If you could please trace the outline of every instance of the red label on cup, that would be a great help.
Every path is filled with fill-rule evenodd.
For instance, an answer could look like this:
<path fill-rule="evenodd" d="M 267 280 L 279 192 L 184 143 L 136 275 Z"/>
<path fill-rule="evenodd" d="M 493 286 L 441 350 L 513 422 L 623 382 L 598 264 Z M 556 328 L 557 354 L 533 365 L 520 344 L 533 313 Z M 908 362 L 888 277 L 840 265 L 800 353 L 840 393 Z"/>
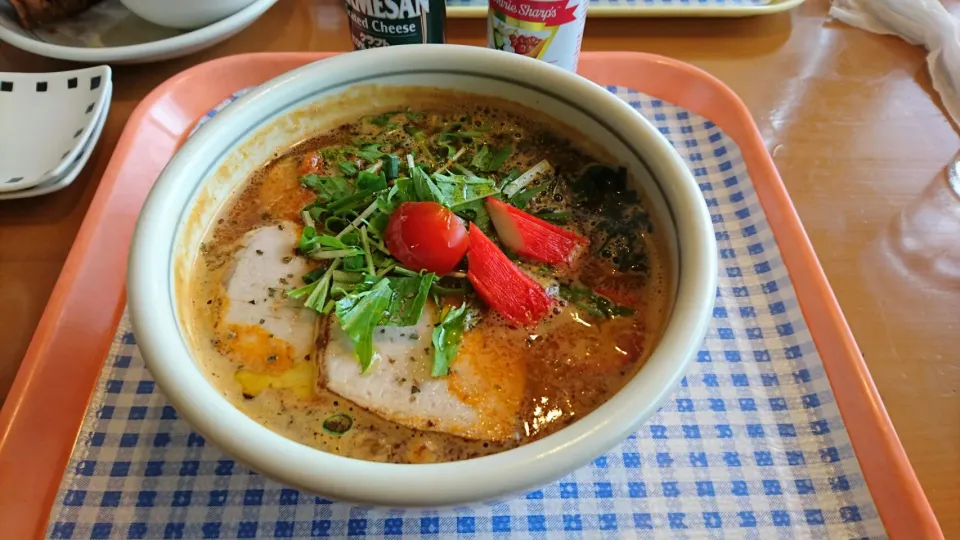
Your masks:
<path fill-rule="evenodd" d="M 507 16 L 518 20 L 542 23 L 548 26 L 558 26 L 572 22 L 576 19 L 575 12 L 578 3 L 568 6 L 569 0 L 550 1 L 496 0 L 490 0 L 497 10 Z"/>

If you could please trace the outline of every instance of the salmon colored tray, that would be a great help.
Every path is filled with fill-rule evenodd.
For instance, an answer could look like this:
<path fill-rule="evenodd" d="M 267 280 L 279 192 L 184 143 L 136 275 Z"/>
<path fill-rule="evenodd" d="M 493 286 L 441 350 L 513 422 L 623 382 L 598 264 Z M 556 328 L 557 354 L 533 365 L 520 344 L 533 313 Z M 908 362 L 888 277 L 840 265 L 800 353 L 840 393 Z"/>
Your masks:
<path fill-rule="evenodd" d="M 147 96 L 131 116 L 73 246 L 0 416 L 0 518 L 4 538 L 24 539 L 42 537 L 67 462 L 76 443 L 78 431 L 125 304 L 126 265 L 129 243 L 140 207 L 161 170 L 200 118 L 236 90 L 257 85 L 275 76 L 330 55 L 309 53 L 271 53 L 229 57 L 199 65 L 169 80 Z M 903 450 L 852 335 L 781 180 L 745 105 L 722 83 L 694 67 L 666 58 L 636 53 L 587 53 L 582 54 L 580 73 L 600 84 L 633 87 L 709 118 L 738 144 L 778 244 L 791 247 L 781 252 L 825 368 L 867 484 L 888 534 L 894 538 L 941 538 L 942 533 Z"/>

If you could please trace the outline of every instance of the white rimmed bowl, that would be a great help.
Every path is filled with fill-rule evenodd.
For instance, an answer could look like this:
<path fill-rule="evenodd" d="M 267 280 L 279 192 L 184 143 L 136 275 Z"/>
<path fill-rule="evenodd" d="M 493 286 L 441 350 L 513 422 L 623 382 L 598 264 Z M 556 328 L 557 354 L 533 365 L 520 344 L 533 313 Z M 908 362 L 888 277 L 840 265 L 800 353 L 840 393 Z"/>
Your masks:
<path fill-rule="evenodd" d="M 539 61 L 481 48 L 444 45 L 415 45 L 370 50 L 342 55 L 311 64 L 270 81 L 224 110 L 198 131 L 173 158 L 153 188 L 142 211 L 132 244 L 128 277 L 129 304 L 135 333 L 148 368 L 179 413 L 209 440 L 249 467 L 284 483 L 335 499 L 390 507 L 445 506 L 491 500 L 526 490 L 561 477 L 604 453 L 637 429 L 674 390 L 701 344 L 712 315 L 717 279 L 716 245 L 711 220 L 696 182 L 678 154 L 655 128 L 628 105 L 590 81 Z M 425 86 L 507 98 L 563 121 L 606 149 L 627 168 L 636 185 L 648 194 L 667 242 L 674 271 L 672 307 L 663 336 L 640 372 L 613 398 L 577 422 L 541 440 L 499 454 L 461 462 L 424 465 L 384 464 L 345 458 L 298 444 L 265 428 L 233 407 L 208 381 L 191 356 L 190 335 L 182 326 L 177 300 L 179 288 L 198 251 L 204 232 L 216 217 L 217 205 L 243 184 L 247 175 L 290 145 L 344 117 L 358 116 L 371 109 L 394 106 L 388 92 L 374 92 L 373 103 L 351 105 L 350 95 L 364 95 L 370 84 L 385 86 Z"/>
<path fill-rule="evenodd" d="M 235 35 L 250 26 L 278 0 L 256 0 L 240 11 L 222 20 L 195 30 L 184 32 L 163 28 L 136 18 L 117 0 L 105 0 L 83 14 L 36 29 L 26 30 L 22 28 L 12 7 L 0 0 L 0 40 L 20 49 L 42 56 L 84 63 L 132 64 L 154 62 L 185 56 L 215 45 Z M 156 4 L 164 4 L 164 0 L 156 0 Z"/>
<path fill-rule="evenodd" d="M 18 191 L 42 184 L 63 175 L 78 158 L 88 142 L 104 109 L 109 106 L 111 71 L 107 65 L 84 69 L 52 73 L 0 73 L 0 193 Z"/>
<path fill-rule="evenodd" d="M 157 25 L 181 29 L 196 29 L 224 19 L 240 11 L 250 5 L 255 0 L 164 0 L 160 2 L 156 0 L 121 0 L 124 6 L 142 18 Z"/>

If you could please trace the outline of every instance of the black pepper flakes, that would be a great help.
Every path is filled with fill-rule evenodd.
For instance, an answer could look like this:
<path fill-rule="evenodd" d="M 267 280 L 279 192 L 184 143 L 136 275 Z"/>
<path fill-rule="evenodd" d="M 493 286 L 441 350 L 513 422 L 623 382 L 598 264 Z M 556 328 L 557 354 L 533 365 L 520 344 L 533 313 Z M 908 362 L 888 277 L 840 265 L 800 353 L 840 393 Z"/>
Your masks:
<path fill-rule="evenodd" d="M 247 302 L 252 305 L 256 305 L 256 301 L 255 300 L 251 300 Z"/>
<path fill-rule="evenodd" d="M 282 258 L 282 262 L 286 264 L 289 264 L 292 260 L 293 259 L 292 256 L 286 256 Z"/>
<path fill-rule="evenodd" d="M 420 393 L 422 391 L 421 390 L 418 386 L 414 385 L 412 386 L 411 387 L 411 395 Z"/>
<path fill-rule="evenodd" d="M 258 249 L 254 252 L 258 255 L 263 255 L 264 252 L 262 250 Z"/>
<path fill-rule="evenodd" d="M 289 283 L 286 278 L 281 278 L 283 277 L 279 278 L 279 282 L 282 284 L 286 285 Z"/>
<path fill-rule="evenodd" d="M 277 360 L 277 356 L 273 354 L 272 354 L 268 356 L 267 356 L 266 360 L 268 363 L 272 363 L 276 361 Z"/>
<path fill-rule="evenodd" d="M 265 323 L 265 319 L 260 318 L 262 319 L 259 320 L 259 324 L 262 325 Z"/>

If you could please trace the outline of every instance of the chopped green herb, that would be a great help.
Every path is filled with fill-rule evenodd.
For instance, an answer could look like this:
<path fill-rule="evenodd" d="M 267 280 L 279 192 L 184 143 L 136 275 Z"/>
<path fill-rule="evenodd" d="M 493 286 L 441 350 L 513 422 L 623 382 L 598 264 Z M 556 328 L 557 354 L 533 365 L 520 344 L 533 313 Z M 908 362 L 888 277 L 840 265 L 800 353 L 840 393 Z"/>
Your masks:
<path fill-rule="evenodd" d="M 465 295 L 473 289 L 468 282 L 464 282 L 464 286 L 455 288 L 441 286 L 436 283 L 432 285 L 430 290 L 431 294 L 443 296 L 448 295 Z"/>
<path fill-rule="evenodd" d="M 318 242 L 318 235 L 315 227 L 307 225 L 309 226 L 304 227 L 302 231 L 296 248 L 299 253 L 304 254 L 310 253 L 312 251 L 317 248 Z"/>
<path fill-rule="evenodd" d="M 355 246 L 348 245 L 344 240 L 336 238 L 336 237 L 324 234 L 316 237 L 317 243 L 324 247 L 334 249 L 341 249 L 343 250 L 350 249 Z"/>
<path fill-rule="evenodd" d="M 348 271 L 355 272 L 359 272 L 364 270 L 365 264 L 364 257 L 361 251 L 356 254 L 343 258 L 344 269 Z"/>
<path fill-rule="evenodd" d="M 336 303 L 336 315 L 343 330 L 350 338 L 354 344 L 355 348 L 354 352 L 361 366 L 361 373 L 366 372 L 373 360 L 373 337 L 374 331 L 380 319 L 391 303 L 392 291 L 388 280 L 382 279 L 369 290 L 348 295 Z"/>
<path fill-rule="evenodd" d="M 363 159 L 370 163 L 377 161 L 384 153 L 379 150 L 381 144 L 367 144 L 355 153 Z"/>
<path fill-rule="evenodd" d="M 438 173 L 434 175 L 435 184 L 440 195 L 437 201 L 451 208 L 455 208 L 465 204 L 484 199 L 488 196 L 499 193 L 494 181 L 482 178 L 462 175 L 446 175 Z"/>
<path fill-rule="evenodd" d="M 420 167 L 413 167 L 411 170 L 411 176 L 413 183 L 413 188 L 415 195 L 415 200 L 433 202 L 441 202 L 444 197 L 437 186 L 426 172 Z"/>
<path fill-rule="evenodd" d="M 310 174 L 301 177 L 301 183 L 316 192 L 319 198 L 328 201 L 348 196 L 352 191 L 345 178 L 341 177 L 320 176 L 315 174 Z"/>
<path fill-rule="evenodd" d="M 367 233 L 367 226 L 360 229 L 361 244 L 362 246 L 368 273 L 372 275 L 376 275 L 376 270 L 373 261 L 369 245 L 369 239 Z"/>
<path fill-rule="evenodd" d="M 565 285 L 561 285 L 559 291 L 561 296 L 578 307 L 597 317 L 613 318 L 613 317 L 633 315 L 636 311 L 630 308 L 618 305 L 605 297 L 585 288 L 581 288 Z"/>
<path fill-rule="evenodd" d="M 542 175 L 546 174 L 553 175 L 554 169 L 547 160 L 542 160 L 527 171 L 520 175 L 503 187 L 504 194 L 508 197 L 512 197 Z"/>
<path fill-rule="evenodd" d="M 330 233 L 336 234 L 342 231 L 346 226 L 348 222 L 342 218 L 337 216 L 329 216 L 324 222 L 324 230 Z"/>
<path fill-rule="evenodd" d="M 339 199 L 331 203 L 326 206 L 326 211 L 329 212 L 342 214 L 359 207 L 364 206 L 364 202 L 371 198 L 374 192 L 372 191 L 365 190 Z"/>
<path fill-rule="evenodd" d="M 559 224 L 563 224 L 570 220 L 572 216 L 571 212 L 542 211 L 533 214 L 537 217 L 546 221 Z"/>
<path fill-rule="evenodd" d="M 399 166 L 400 162 L 399 157 L 394 154 L 387 154 L 382 158 L 383 164 L 383 171 L 386 180 L 395 180 L 399 175 Z"/>
<path fill-rule="evenodd" d="M 324 272 L 320 278 L 302 287 L 287 291 L 286 295 L 291 298 L 297 299 L 307 297 L 304 303 L 307 308 L 318 310 L 322 307 L 329 291 L 329 287 L 333 273 L 340 264 L 340 260 L 335 260 Z M 305 281 L 308 276 L 304 276 Z"/>
<path fill-rule="evenodd" d="M 353 419 L 348 414 L 338 413 L 330 416 L 323 421 L 322 426 L 325 433 L 334 436 L 341 436 L 352 429 Z"/>
<path fill-rule="evenodd" d="M 392 294 L 390 306 L 380 323 L 381 325 L 410 326 L 416 325 L 420 318 L 432 286 L 438 277 L 434 274 L 430 273 L 413 277 L 393 277 L 389 278 Z"/>
<path fill-rule="evenodd" d="M 510 145 L 497 149 L 484 145 L 478 153 L 472 159 L 470 165 L 476 169 L 485 172 L 494 172 L 500 169 L 512 153 L 512 149 Z"/>
<path fill-rule="evenodd" d="M 320 279 L 326 270 L 325 266 L 313 270 L 302 276 L 302 279 L 305 284 L 310 284 Z"/>
<path fill-rule="evenodd" d="M 355 245 L 349 245 L 344 241 L 333 236 L 322 234 L 318 234 L 314 227 L 306 226 L 303 230 L 297 246 L 297 251 L 314 259 L 327 259 L 350 256 L 362 253 Z"/>
<path fill-rule="evenodd" d="M 388 213 L 380 212 L 370 220 L 370 230 L 380 236 L 385 232 L 389 222 L 389 217 L 390 217 Z"/>
<path fill-rule="evenodd" d="M 458 216 L 465 220 L 473 223 L 486 234 L 489 235 L 492 231 L 492 222 L 483 199 L 463 204 L 456 206 L 455 212 Z M 492 195 L 494 196 L 499 198 L 499 195 Z"/>
<path fill-rule="evenodd" d="M 531 200 L 544 191 L 550 188 L 550 184 L 545 183 L 538 186 L 525 189 L 517 193 L 512 197 L 510 198 L 509 202 L 518 208 L 523 209 L 528 205 Z"/>
<path fill-rule="evenodd" d="M 433 377 L 442 377 L 448 375 L 451 362 L 455 357 L 461 342 L 466 323 L 466 313 L 467 304 L 465 303 L 454 309 L 447 308 L 443 310 L 440 324 L 434 328 L 432 335 L 432 342 L 434 346 L 434 361 L 432 372 Z"/>
<path fill-rule="evenodd" d="M 502 190 L 509 184 L 518 178 L 522 174 L 517 168 L 512 168 L 506 177 L 505 176 L 497 187 Z"/>
<path fill-rule="evenodd" d="M 353 176 L 358 173 L 358 169 L 355 163 L 348 161 L 338 161 L 338 168 L 347 176 Z"/>
<path fill-rule="evenodd" d="M 380 127 L 386 127 L 391 121 L 394 116 L 401 111 L 391 111 L 376 116 L 365 118 L 373 124 Z"/>
<path fill-rule="evenodd" d="M 468 141 L 474 139 L 484 137 L 484 132 L 489 130 L 477 128 L 471 131 L 460 131 L 461 124 L 454 124 L 449 130 L 438 136 L 437 141 L 440 145 L 448 144 L 459 140 Z"/>

